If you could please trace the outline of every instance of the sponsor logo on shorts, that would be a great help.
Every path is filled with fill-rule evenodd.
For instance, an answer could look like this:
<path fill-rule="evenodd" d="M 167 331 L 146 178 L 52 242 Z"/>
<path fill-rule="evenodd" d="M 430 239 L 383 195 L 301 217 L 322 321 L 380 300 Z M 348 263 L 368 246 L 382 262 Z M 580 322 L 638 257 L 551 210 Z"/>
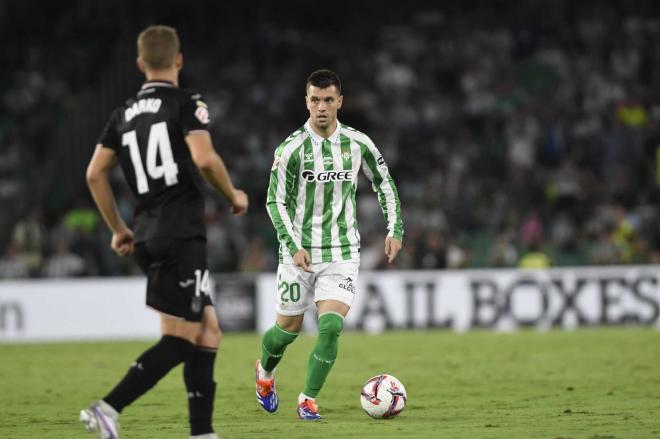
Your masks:
<path fill-rule="evenodd" d="M 346 290 L 353 294 L 355 294 L 355 288 L 353 283 L 353 279 L 350 277 L 346 277 L 344 281 L 343 282 L 339 284 L 339 288 L 345 289 Z"/>

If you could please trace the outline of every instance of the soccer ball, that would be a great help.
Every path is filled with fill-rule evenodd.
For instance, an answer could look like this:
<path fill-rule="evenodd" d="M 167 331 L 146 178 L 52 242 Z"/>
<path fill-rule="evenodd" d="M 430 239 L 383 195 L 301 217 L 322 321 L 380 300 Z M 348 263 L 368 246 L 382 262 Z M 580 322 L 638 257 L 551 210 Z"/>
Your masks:
<path fill-rule="evenodd" d="M 386 419 L 395 417 L 403 410 L 407 401 L 407 396 L 406 391 L 403 385 L 398 379 L 393 376 L 385 374 L 381 374 L 371 378 L 366 382 L 362 388 L 360 401 L 362 407 L 367 414 L 373 418 L 380 419 Z"/>

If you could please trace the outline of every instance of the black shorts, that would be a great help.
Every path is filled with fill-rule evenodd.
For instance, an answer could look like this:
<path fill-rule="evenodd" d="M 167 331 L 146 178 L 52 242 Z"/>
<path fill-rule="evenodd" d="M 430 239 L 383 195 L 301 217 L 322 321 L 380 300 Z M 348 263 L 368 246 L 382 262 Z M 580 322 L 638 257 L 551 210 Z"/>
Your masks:
<path fill-rule="evenodd" d="M 134 255 L 137 262 L 148 278 L 146 304 L 156 310 L 166 314 L 182 318 L 188 321 L 197 322 L 201 321 L 204 307 L 208 305 L 213 305 L 208 285 L 207 255 L 205 239 L 185 239 L 155 238 L 135 245 Z"/>

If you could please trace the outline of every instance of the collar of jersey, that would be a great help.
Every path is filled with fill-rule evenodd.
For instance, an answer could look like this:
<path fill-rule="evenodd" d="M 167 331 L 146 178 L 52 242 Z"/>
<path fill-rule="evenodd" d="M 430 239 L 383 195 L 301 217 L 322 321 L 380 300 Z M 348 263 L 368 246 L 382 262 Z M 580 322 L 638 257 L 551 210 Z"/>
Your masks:
<path fill-rule="evenodd" d="M 156 80 L 154 81 L 147 81 L 142 85 L 141 89 L 144 89 L 152 87 L 175 87 L 174 83 L 164 80 Z"/>
<path fill-rule="evenodd" d="M 325 139 L 319 135 L 312 129 L 310 120 L 308 119 L 304 126 L 308 134 L 312 140 L 316 143 L 320 145 Z M 337 126 L 335 131 L 328 138 L 331 144 L 335 144 L 339 143 L 340 130 L 341 124 L 337 119 Z"/>

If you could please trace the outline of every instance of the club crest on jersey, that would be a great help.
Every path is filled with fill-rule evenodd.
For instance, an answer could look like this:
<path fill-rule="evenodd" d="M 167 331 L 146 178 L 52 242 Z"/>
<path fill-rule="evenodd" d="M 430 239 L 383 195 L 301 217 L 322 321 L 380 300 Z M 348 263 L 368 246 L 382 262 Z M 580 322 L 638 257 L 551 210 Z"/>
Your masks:
<path fill-rule="evenodd" d="M 353 170 L 341 171 L 326 171 L 316 172 L 312 170 L 304 170 L 301 175 L 304 180 L 308 182 L 319 182 L 324 183 L 328 182 L 351 181 L 353 178 Z"/>
<path fill-rule="evenodd" d="M 204 106 L 198 106 L 195 112 L 195 117 L 203 124 L 208 124 L 210 121 L 208 109 Z"/>
<path fill-rule="evenodd" d="M 352 157 L 351 156 L 350 152 L 346 151 L 343 151 L 342 154 L 342 159 L 344 160 L 348 160 Z"/>
<path fill-rule="evenodd" d="M 313 161 L 313 153 L 309 152 L 311 153 L 305 153 L 304 161 L 307 162 Z"/>

